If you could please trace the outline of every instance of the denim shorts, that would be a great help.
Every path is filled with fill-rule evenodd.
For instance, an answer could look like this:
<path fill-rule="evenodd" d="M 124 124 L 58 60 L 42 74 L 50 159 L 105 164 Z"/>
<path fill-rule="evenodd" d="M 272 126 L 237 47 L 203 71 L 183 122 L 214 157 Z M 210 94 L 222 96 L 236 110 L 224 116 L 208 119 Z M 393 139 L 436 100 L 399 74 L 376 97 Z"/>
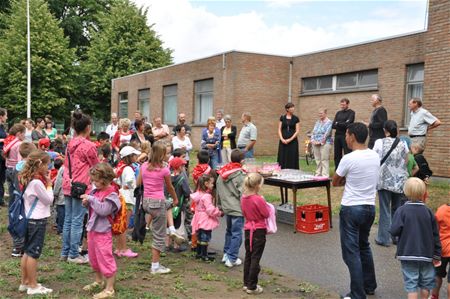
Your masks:
<path fill-rule="evenodd" d="M 42 252 L 46 231 L 47 219 L 39 219 L 37 220 L 33 219 L 29 219 L 26 233 L 25 238 L 24 249 L 24 253 L 31 257 L 35 259 L 39 258 Z"/>
<path fill-rule="evenodd" d="M 401 260 L 401 266 L 404 279 L 404 285 L 405 291 L 409 293 L 416 292 L 420 289 L 432 290 L 435 286 L 435 270 L 432 262 L 418 261 L 405 261 Z"/>
<path fill-rule="evenodd" d="M 450 283 L 450 275 L 447 275 L 447 267 L 450 262 L 450 257 L 442 257 L 441 260 L 441 266 L 437 267 L 436 270 L 436 274 L 438 277 L 445 278 L 447 276 L 447 281 Z"/>

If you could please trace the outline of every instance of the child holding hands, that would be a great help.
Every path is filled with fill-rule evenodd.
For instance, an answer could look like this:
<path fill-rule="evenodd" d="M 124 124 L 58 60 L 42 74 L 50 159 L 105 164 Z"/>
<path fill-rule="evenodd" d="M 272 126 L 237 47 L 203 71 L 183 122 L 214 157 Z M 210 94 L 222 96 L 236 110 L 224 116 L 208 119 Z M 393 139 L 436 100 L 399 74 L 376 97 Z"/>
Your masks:
<path fill-rule="evenodd" d="M 404 192 L 408 200 L 404 205 L 397 209 L 394 215 L 390 231 L 393 237 L 398 237 L 397 251 L 396 256 L 401 262 L 401 266 L 404 279 L 405 289 L 408 294 L 408 299 L 415 299 L 419 298 L 419 294 L 418 290 L 420 289 L 420 298 L 425 299 L 429 297 L 429 291 L 435 287 L 435 268 L 441 265 L 441 245 L 436 220 L 431 210 L 423 202 L 426 195 L 426 187 L 424 182 L 418 178 L 409 178 L 405 183 L 404 188 Z"/>
<path fill-rule="evenodd" d="M 117 268 L 112 249 L 113 243 L 112 239 L 111 220 L 121 207 L 121 205 L 116 187 L 111 184 L 116 175 L 110 165 L 105 163 L 100 163 L 91 168 L 90 173 L 90 178 L 95 187 L 90 195 L 82 195 L 82 204 L 89 209 L 89 219 L 87 224 L 88 238 L 88 249 L 89 259 L 91 266 L 95 272 L 95 281 L 82 289 L 86 291 L 92 291 L 98 286 L 103 287 L 105 279 L 106 281 L 106 286 L 104 290 L 93 297 L 95 299 L 114 297 L 114 284 Z"/>

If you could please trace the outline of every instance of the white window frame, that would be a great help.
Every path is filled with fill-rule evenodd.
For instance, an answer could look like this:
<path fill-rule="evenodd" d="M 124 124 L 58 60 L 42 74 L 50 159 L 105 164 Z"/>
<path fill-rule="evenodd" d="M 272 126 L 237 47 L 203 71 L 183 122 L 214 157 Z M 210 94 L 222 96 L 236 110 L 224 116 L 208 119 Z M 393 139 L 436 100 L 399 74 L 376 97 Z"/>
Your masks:
<path fill-rule="evenodd" d="M 143 89 L 139 89 L 138 92 L 138 110 L 141 112 L 142 116 L 146 117 L 148 122 L 149 121 L 150 121 L 151 112 L 150 103 L 150 88 L 145 88 Z M 145 100 L 148 104 L 148 109 L 143 109 L 141 103 L 144 102 Z M 141 98 L 141 92 L 145 92 L 143 91 L 148 91 L 148 97 L 145 97 Z"/>
<path fill-rule="evenodd" d="M 195 106 L 194 121 L 195 124 L 206 124 L 209 116 L 213 116 L 214 96 L 214 79 L 209 79 L 194 81 L 194 96 L 195 100 L 194 105 Z M 211 100 L 212 102 L 210 106 L 210 110 L 205 119 L 202 118 L 204 105 L 203 101 L 205 100 L 202 98 L 207 96 L 211 96 L 211 99 L 208 99 L 208 101 Z M 209 90 L 203 90 L 199 91 L 201 83 L 207 85 L 210 81 L 211 89 Z"/>
<path fill-rule="evenodd" d="M 409 102 L 412 96 L 413 97 L 419 97 L 423 100 L 424 74 L 424 63 L 418 63 L 414 64 L 406 65 L 406 70 L 405 91 L 404 113 L 404 117 L 403 124 L 405 128 L 409 126 L 410 118 Z M 409 80 L 409 71 L 414 67 L 419 67 L 422 66 L 423 72 L 423 77 L 419 80 Z M 422 86 L 422 94 L 420 95 L 411 96 L 409 91 L 411 86 L 413 86 L 416 85 Z"/>
<path fill-rule="evenodd" d="M 177 104 L 178 106 L 178 100 L 177 96 L 178 92 L 178 85 L 176 84 L 170 84 L 172 85 L 167 85 L 163 86 L 163 122 L 168 125 L 176 125 L 178 113 Z M 175 100 L 174 106 L 175 104 L 175 113 L 169 117 L 168 118 L 167 112 L 168 114 L 168 110 L 166 107 L 166 103 L 169 99 L 171 100 Z M 172 88 L 176 91 L 175 92 L 174 94 L 167 94 L 171 87 Z"/>
<path fill-rule="evenodd" d="M 118 95 L 119 103 L 118 112 L 119 118 L 128 118 L 129 109 L 128 104 L 129 102 L 128 97 L 128 93 L 127 91 L 125 92 L 120 92 Z M 122 105 L 126 104 L 126 111 L 127 111 L 126 115 L 122 115 L 121 110 Z M 125 100 L 123 96 L 123 95 L 126 95 Z"/>

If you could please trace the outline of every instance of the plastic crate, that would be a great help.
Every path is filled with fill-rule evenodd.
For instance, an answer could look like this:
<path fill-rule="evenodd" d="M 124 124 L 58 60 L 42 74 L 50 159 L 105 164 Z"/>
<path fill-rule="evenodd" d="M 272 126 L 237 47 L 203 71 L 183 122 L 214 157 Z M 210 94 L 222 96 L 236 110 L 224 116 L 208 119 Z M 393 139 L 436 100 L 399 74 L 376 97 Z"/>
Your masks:
<path fill-rule="evenodd" d="M 297 231 L 310 234 L 320 233 L 329 231 L 329 213 L 328 207 L 316 204 L 311 205 L 306 205 L 297 207 L 297 212 L 296 227 Z"/>
<path fill-rule="evenodd" d="M 294 224 L 294 213 L 293 206 L 290 204 L 285 204 L 276 207 L 277 218 L 277 222 L 284 223 L 292 225 Z"/>

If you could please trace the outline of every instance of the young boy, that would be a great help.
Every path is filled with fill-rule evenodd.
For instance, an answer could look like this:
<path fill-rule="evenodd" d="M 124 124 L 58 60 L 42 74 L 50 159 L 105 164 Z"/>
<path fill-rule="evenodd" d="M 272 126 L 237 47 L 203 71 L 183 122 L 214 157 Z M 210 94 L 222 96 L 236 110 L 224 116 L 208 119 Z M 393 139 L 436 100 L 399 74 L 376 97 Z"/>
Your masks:
<path fill-rule="evenodd" d="M 19 153 L 22 158 L 16 165 L 13 174 L 13 182 L 15 190 L 20 190 L 19 187 L 18 174 L 23 168 L 28 158 L 28 156 L 32 151 L 36 149 L 36 147 L 33 143 L 29 142 L 22 142 L 19 147 Z M 23 254 L 24 238 L 13 238 L 13 249 L 11 255 L 14 257 L 21 257 Z"/>
<path fill-rule="evenodd" d="M 414 176 L 419 178 L 425 182 L 427 185 L 428 183 L 429 176 L 430 178 L 432 174 L 433 173 L 429 167 L 428 163 L 423 154 L 424 148 L 421 144 L 415 143 L 414 142 L 411 146 L 411 150 L 414 156 L 414 158 L 416 162 L 419 169 L 418 170 L 415 174 Z"/>
<path fill-rule="evenodd" d="M 109 143 L 110 137 L 108 133 L 104 132 L 100 132 L 97 136 L 97 141 L 95 143 L 96 147 L 99 148 L 104 145 L 108 143 Z"/>
<path fill-rule="evenodd" d="M 448 284 L 447 287 L 447 298 L 450 299 L 450 275 L 447 275 L 448 272 L 447 267 L 450 262 L 450 204 L 445 204 L 440 206 L 435 214 L 436 220 L 438 224 L 440 236 L 440 240 L 442 245 L 442 250 L 441 265 L 436 270 L 436 287 L 433 289 L 431 299 L 439 299 L 439 292 L 442 285 L 443 278 L 447 277 Z"/>
<path fill-rule="evenodd" d="M 390 231 L 393 237 L 398 237 L 397 251 L 396 256 L 400 260 L 404 279 L 405 289 L 408 294 L 408 299 L 414 299 L 419 298 L 418 290 L 420 289 L 421 298 L 426 299 L 429 295 L 429 291 L 435 287 L 435 272 L 434 267 L 441 266 L 441 245 L 436 220 L 431 210 L 423 202 L 426 192 L 426 187 L 424 182 L 417 178 L 409 178 L 404 185 L 404 193 L 409 200 L 395 212 Z"/>
<path fill-rule="evenodd" d="M 57 233 L 58 235 L 62 234 L 63 230 L 64 221 L 65 215 L 65 202 L 64 195 L 62 190 L 63 178 L 64 168 L 62 159 L 57 159 L 54 164 L 55 168 L 57 171 L 57 175 L 54 183 L 54 187 L 53 191 L 54 195 L 54 203 L 56 206 L 56 215 Z"/>
<path fill-rule="evenodd" d="M 217 194 L 217 198 L 219 206 L 226 216 L 227 225 L 225 238 L 224 251 L 224 255 L 222 261 L 228 267 L 238 266 L 242 264 L 242 260 L 238 258 L 239 249 L 242 243 L 242 238 L 244 222 L 244 218 L 242 212 L 240 200 L 242 196 L 242 191 L 245 174 L 241 164 L 244 158 L 244 153 L 237 149 L 234 149 L 231 154 L 231 162 L 227 164 L 218 171 L 218 177 L 216 185 Z"/>

